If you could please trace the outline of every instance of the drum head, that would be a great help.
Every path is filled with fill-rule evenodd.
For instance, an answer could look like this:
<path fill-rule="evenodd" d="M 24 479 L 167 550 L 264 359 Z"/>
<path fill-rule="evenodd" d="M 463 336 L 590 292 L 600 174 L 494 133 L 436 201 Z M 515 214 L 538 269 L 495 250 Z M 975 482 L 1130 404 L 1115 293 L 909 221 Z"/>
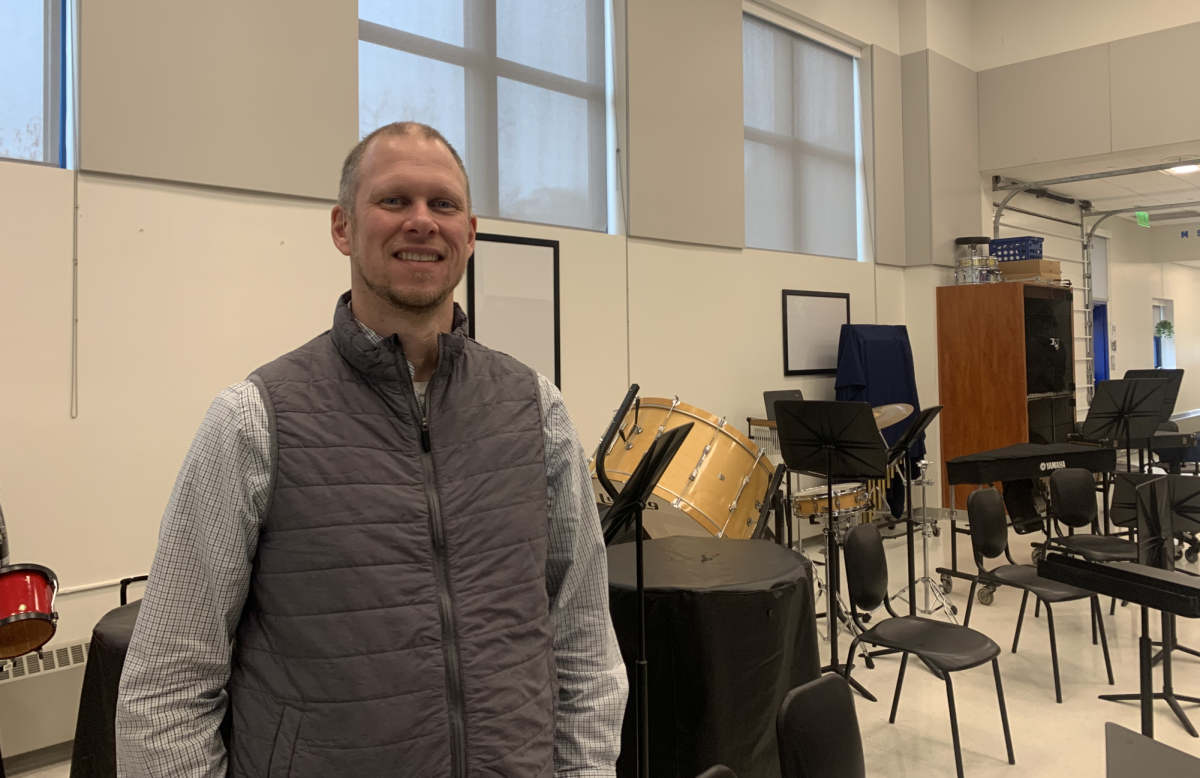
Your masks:
<path fill-rule="evenodd" d="M 53 637 L 56 628 L 50 617 L 46 614 L 30 613 L 11 617 L 0 623 L 0 660 L 13 659 L 34 652 L 43 646 Z"/>

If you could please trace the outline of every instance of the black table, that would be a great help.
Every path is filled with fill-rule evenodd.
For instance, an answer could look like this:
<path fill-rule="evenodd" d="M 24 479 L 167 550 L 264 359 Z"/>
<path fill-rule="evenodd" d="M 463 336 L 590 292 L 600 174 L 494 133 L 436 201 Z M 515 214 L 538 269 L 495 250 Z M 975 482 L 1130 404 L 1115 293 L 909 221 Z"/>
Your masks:
<path fill-rule="evenodd" d="M 726 764 L 742 778 L 776 778 L 780 775 L 775 730 L 776 713 L 788 690 L 819 677 L 820 671 L 811 566 L 799 555 L 770 541 L 683 537 L 669 537 L 644 542 L 645 570 L 651 774 L 659 778 L 692 778 L 717 763 Z M 608 548 L 611 614 L 632 685 L 632 672 L 637 654 L 637 615 L 635 545 L 629 542 Z M 635 716 L 632 704 L 627 707 L 618 776 L 634 776 L 636 771 Z"/>
<path fill-rule="evenodd" d="M 122 670 L 141 604 L 141 599 L 112 610 L 99 621 L 93 631 L 82 689 L 71 763 L 70 778 L 116 778 L 115 742 L 115 718 L 117 698 Z"/>

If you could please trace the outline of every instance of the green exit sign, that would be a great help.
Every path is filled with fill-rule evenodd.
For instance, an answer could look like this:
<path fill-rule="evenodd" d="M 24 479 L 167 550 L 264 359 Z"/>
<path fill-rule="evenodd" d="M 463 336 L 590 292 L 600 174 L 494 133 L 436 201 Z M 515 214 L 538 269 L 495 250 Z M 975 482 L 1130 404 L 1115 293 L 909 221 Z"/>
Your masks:
<path fill-rule="evenodd" d="M 1138 225 L 1145 227 L 1150 227 L 1150 220 L 1148 212 L 1136 212 L 1135 214 L 1137 221 Z"/>

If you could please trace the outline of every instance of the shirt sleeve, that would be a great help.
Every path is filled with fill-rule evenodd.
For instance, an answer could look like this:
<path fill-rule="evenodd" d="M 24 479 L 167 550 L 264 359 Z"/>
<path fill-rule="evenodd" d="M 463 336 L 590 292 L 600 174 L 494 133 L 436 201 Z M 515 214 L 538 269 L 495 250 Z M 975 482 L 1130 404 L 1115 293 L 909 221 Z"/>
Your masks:
<path fill-rule="evenodd" d="M 216 778 L 226 776 L 226 751 L 219 730 L 227 705 L 226 684 L 230 675 L 231 645 L 247 594 L 260 525 L 269 497 L 271 463 L 268 414 L 257 386 L 248 380 L 222 391 L 213 402 L 189 450 L 162 520 L 156 554 L 121 678 L 116 715 L 117 773 L 122 778 L 147 778 L 171 775 L 176 778 Z"/>
<path fill-rule="evenodd" d="M 576 778 L 613 778 L 620 749 L 621 731 L 628 691 L 627 675 L 609 615 L 607 561 L 598 514 L 588 475 L 584 452 L 559 392 L 545 377 L 539 376 L 549 490 L 550 522 L 547 584 L 555 632 L 554 647 L 560 689 L 555 748 L 555 775 Z"/>

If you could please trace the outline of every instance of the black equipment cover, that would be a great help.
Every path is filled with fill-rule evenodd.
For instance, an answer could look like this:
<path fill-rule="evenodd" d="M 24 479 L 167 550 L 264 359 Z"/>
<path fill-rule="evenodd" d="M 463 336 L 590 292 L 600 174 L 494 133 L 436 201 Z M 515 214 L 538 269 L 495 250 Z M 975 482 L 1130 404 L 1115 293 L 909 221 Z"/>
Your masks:
<path fill-rule="evenodd" d="M 819 676 L 820 669 L 811 574 L 807 561 L 791 551 L 772 542 L 690 537 L 668 537 L 644 542 L 648 663 L 650 667 L 650 773 L 657 778 L 692 778 L 714 763 L 726 764 L 742 778 L 776 778 L 780 775 L 774 718 L 787 691 Z M 630 543 L 608 547 L 611 613 L 623 656 L 631 673 L 637 653 L 637 620 L 635 547 Z M 632 776 L 636 771 L 634 717 L 632 706 L 625 717 L 618 776 Z"/>

